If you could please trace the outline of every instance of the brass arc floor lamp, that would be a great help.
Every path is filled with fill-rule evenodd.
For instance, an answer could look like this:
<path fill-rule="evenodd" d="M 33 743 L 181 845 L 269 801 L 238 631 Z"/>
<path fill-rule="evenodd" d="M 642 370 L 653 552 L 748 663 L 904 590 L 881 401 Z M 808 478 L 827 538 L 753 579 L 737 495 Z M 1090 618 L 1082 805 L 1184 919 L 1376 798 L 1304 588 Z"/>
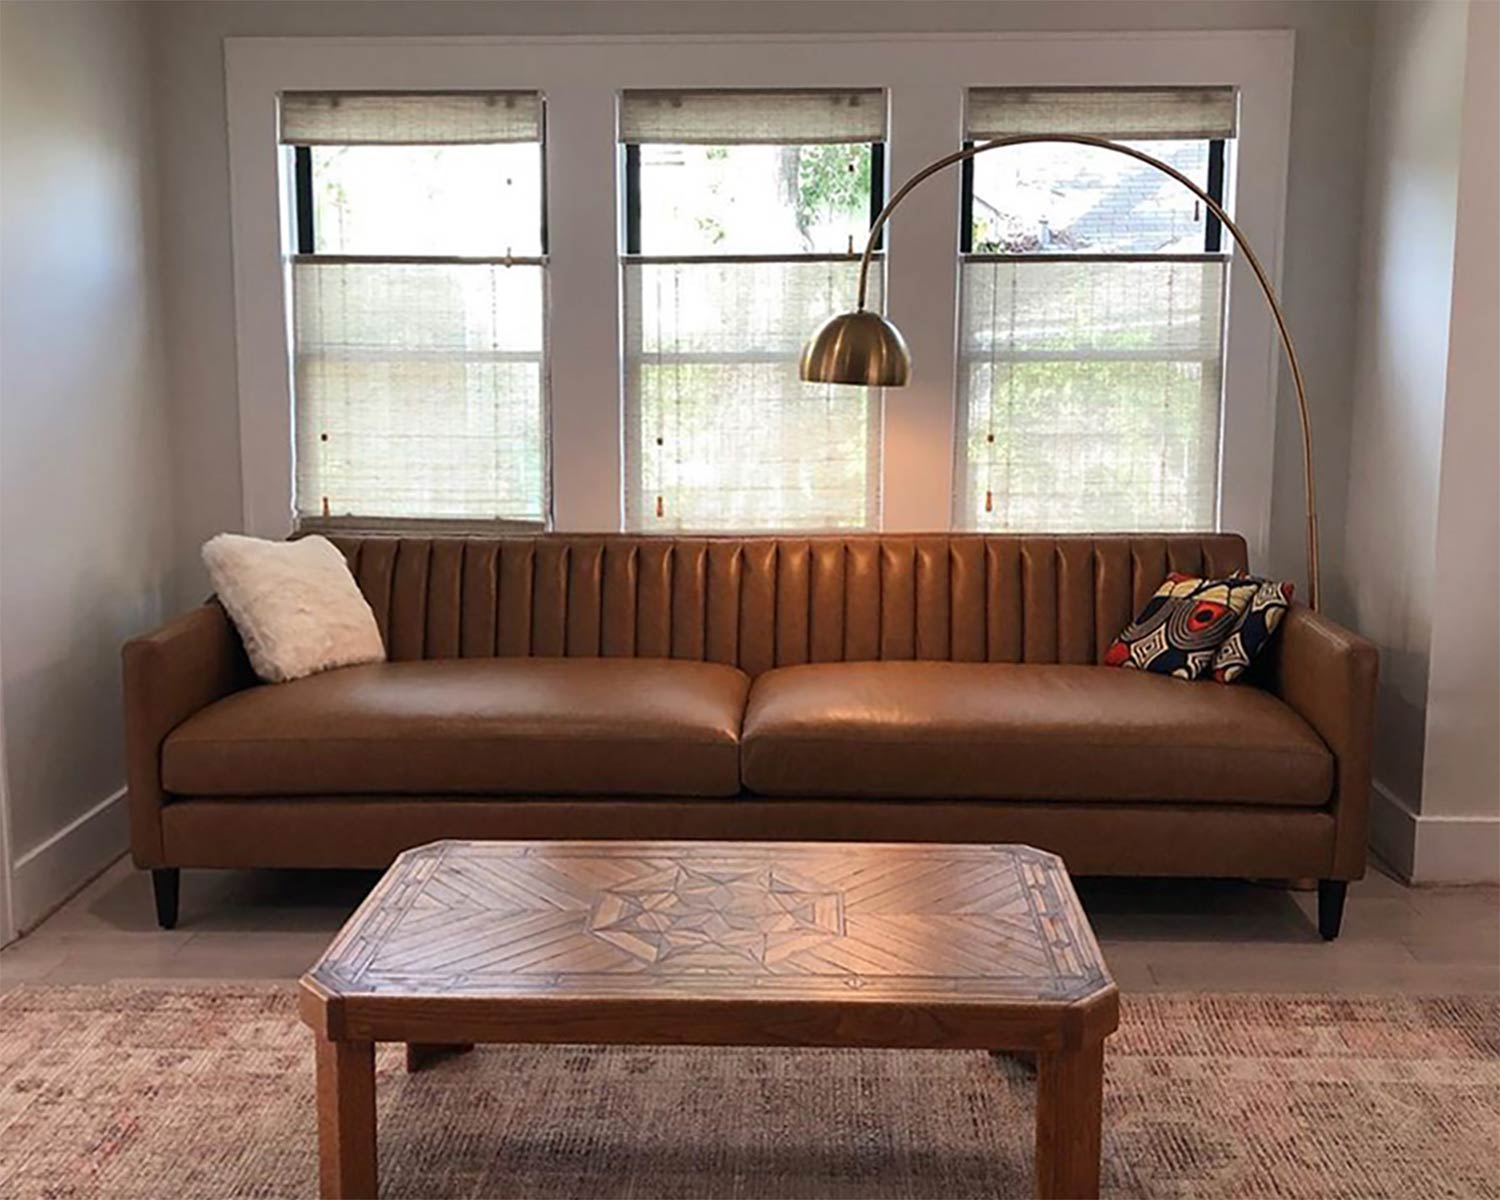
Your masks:
<path fill-rule="evenodd" d="M 1318 538 L 1311 430 L 1303 377 L 1291 334 L 1269 277 L 1239 227 L 1209 194 L 1176 168 L 1141 151 L 1097 137 L 1069 134 L 1008 136 L 986 141 L 937 159 L 909 178 L 894 194 L 873 222 L 860 264 L 856 310 L 835 315 L 818 329 L 803 351 L 798 372 L 804 381 L 887 387 L 905 386 L 911 370 L 910 354 L 901 333 L 888 318 L 866 309 L 868 273 L 878 236 L 894 210 L 917 185 L 943 169 L 991 150 L 1032 143 L 1070 143 L 1091 146 L 1128 156 L 1148 164 L 1188 188 L 1229 231 L 1253 273 L 1273 315 L 1295 387 L 1297 411 L 1301 429 L 1306 515 L 1306 562 L 1309 607 L 1317 611 L 1320 602 Z"/>

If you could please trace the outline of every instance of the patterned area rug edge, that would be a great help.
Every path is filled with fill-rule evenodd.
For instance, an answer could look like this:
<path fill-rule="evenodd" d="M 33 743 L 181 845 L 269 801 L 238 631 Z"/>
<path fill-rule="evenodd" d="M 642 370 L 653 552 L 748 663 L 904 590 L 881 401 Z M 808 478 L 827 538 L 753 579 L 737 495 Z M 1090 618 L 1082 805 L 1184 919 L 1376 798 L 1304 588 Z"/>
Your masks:
<path fill-rule="evenodd" d="M 1025 1194 L 1030 1188 L 1031 1077 L 1022 1063 L 963 1053 L 524 1047 L 493 1047 L 408 1078 L 394 1046 L 379 1056 L 383 1193 L 398 1196 L 802 1197 L 950 1197 Z M 1126 997 L 1121 1032 L 1109 1042 L 1104 1189 L 1111 1196 L 1500 1196 L 1500 996 L 1360 997 L 1178 993 Z M 309 1044 L 287 984 L 21 985 L 0 1000 L 0 1193 L 25 1196 L 310 1196 L 316 1179 Z"/>

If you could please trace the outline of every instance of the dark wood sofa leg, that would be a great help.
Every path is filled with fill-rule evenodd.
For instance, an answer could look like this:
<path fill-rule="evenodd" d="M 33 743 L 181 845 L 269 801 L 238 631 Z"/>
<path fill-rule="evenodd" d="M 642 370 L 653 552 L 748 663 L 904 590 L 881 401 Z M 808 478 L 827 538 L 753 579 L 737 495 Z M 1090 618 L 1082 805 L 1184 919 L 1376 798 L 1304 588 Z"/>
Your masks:
<path fill-rule="evenodd" d="M 1319 880 L 1318 885 L 1318 928 L 1323 939 L 1331 941 L 1337 937 L 1340 931 L 1348 885 L 1347 881 L 1337 880 Z"/>
<path fill-rule="evenodd" d="M 151 870 L 157 920 L 160 927 L 167 930 L 175 928 L 178 919 L 180 868 L 165 868 Z"/>

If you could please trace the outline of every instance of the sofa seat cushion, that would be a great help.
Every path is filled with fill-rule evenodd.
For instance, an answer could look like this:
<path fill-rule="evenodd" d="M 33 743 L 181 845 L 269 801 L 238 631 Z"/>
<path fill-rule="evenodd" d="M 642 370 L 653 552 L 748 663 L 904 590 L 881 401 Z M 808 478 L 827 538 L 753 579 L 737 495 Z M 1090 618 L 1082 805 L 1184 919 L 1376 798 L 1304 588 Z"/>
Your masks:
<path fill-rule="evenodd" d="M 350 667 L 292 682 L 241 690 L 195 715 L 168 735 L 162 754 L 165 789 L 178 794 L 243 796 L 374 793 L 627 794 L 723 796 L 738 793 L 738 739 L 749 680 L 737 668 L 711 663 L 648 659 L 518 658 L 414 661 Z"/>
<path fill-rule="evenodd" d="M 1188 682 L 1166 676 L 1094 666 L 928 662 L 872 662 L 807 665 L 772 670 L 756 678 L 751 690 L 742 737 L 742 777 L 749 790 L 765 795 L 973 798 L 1023 800 L 1204 802 L 1314 806 L 1329 803 L 1333 778 L 1333 758 L 1316 733 L 1277 697 L 1250 687 Z"/>

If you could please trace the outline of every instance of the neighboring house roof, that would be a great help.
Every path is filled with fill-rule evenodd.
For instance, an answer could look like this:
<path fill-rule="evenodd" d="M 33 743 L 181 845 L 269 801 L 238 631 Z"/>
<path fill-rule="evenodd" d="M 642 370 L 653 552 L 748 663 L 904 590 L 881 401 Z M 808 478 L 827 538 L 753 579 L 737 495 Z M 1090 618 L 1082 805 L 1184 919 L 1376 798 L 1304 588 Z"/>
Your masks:
<path fill-rule="evenodd" d="M 983 240 L 1004 252 L 1034 252 L 1048 249 L 1129 253 L 1158 253 L 1202 247 L 1206 214 L 1181 185 L 1145 163 L 1130 161 L 1106 173 L 1097 167 L 1093 156 L 1070 175 L 1037 179 L 1027 197 L 1007 197 L 994 206 L 975 197 L 976 218 L 987 227 Z M 1163 148 L 1162 160 L 1190 175 L 1201 174 L 1207 154 L 1204 142 Z M 1072 214 L 1059 221 L 1057 213 Z"/>

